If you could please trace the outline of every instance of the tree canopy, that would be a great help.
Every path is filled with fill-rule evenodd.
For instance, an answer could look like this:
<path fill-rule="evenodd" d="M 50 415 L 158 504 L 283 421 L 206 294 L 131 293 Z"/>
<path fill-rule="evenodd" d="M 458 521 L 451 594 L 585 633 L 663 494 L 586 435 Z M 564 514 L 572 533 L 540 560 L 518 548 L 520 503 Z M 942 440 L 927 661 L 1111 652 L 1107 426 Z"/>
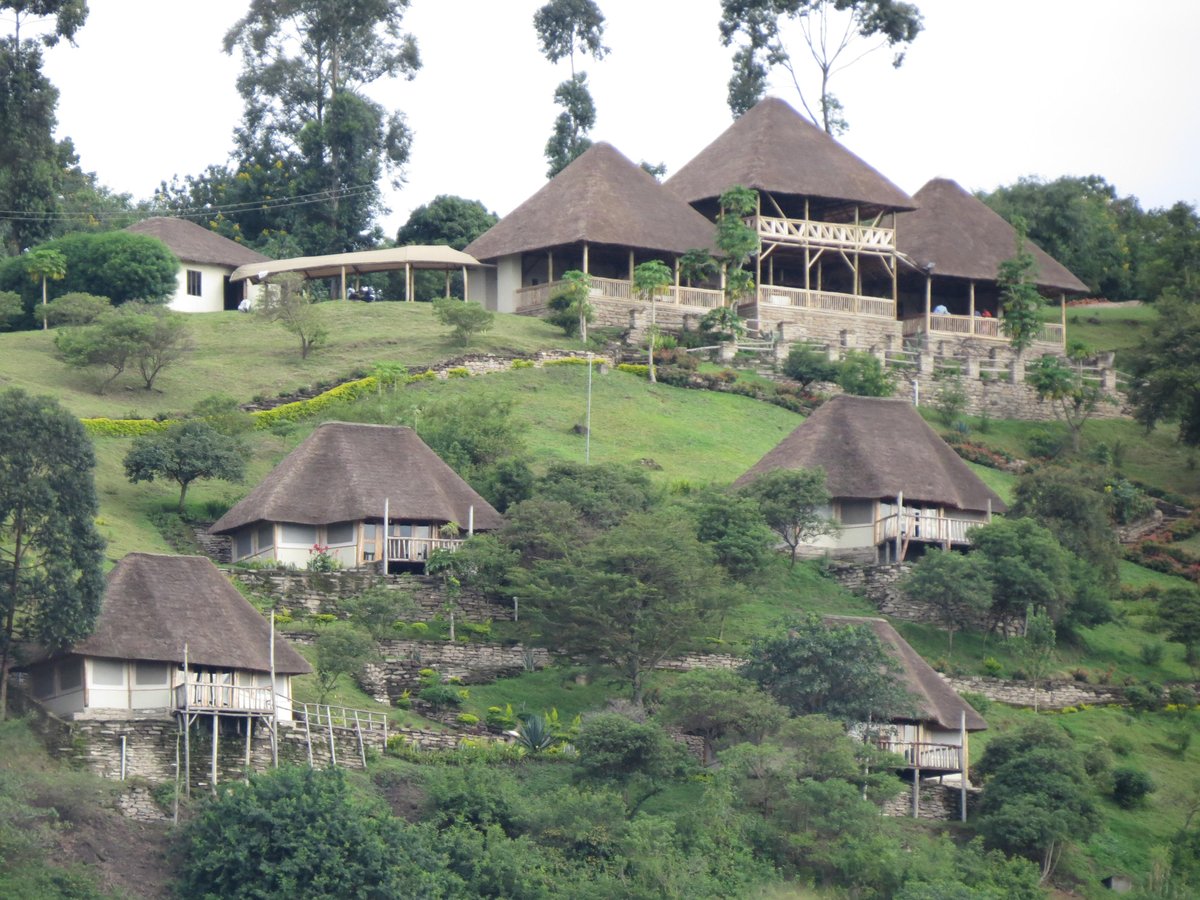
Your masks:
<path fill-rule="evenodd" d="M 776 469 L 763 474 L 742 489 L 742 493 L 756 502 L 765 522 L 790 549 L 793 567 L 799 547 L 821 536 L 836 532 L 836 527 L 829 517 L 830 497 L 825 487 L 825 472 L 820 469 Z"/>
<path fill-rule="evenodd" d="M 125 476 L 132 482 L 153 481 L 159 478 L 174 481 L 180 488 L 178 511 L 183 512 L 188 487 L 196 480 L 213 478 L 240 483 L 245 473 L 245 448 L 240 439 L 223 434 L 204 420 L 189 420 L 172 426 L 161 432 L 137 437 L 124 458 Z"/>
<path fill-rule="evenodd" d="M 565 58 L 570 61 L 570 77 L 557 87 L 554 94 L 555 103 L 563 109 L 556 119 L 551 136 L 545 147 L 545 155 L 549 165 L 547 177 L 553 177 L 592 145 L 587 135 L 596 122 L 596 109 L 588 86 L 586 72 L 577 72 L 575 66 L 576 50 L 599 61 L 609 52 L 603 41 L 605 18 L 594 0 L 551 0 L 535 12 L 533 23 L 543 54 L 549 62 L 556 63 Z"/>

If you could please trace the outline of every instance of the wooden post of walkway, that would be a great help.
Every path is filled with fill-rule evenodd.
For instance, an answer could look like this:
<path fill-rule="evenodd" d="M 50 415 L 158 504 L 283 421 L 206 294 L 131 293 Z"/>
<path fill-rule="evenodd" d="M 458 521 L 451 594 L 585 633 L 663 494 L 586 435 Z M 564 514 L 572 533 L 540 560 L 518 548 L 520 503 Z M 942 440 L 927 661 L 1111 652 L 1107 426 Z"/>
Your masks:
<path fill-rule="evenodd" d="M 960 710 L 960 764 L 961 790 L 960 794 L 961 804 L 961 821 L 967 822 L 967 809 L 968 795 L 967 791 L 968 779 L 968 755 L 967 734 L 965 720 L 965 710 Z"/>

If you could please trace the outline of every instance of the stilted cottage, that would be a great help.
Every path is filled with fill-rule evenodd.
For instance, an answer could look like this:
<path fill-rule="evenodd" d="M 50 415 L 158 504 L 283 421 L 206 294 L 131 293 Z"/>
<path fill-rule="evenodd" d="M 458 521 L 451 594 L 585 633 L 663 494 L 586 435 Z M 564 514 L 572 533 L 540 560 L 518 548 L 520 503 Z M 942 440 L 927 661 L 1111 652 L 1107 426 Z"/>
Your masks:
<path fill-rule="evenodd" d="M 827 515 L 841 528 L 837 533 L 821 537 L 800 551 L 812 555 L 825 554 L 882 563 L 904 560 L 913 544 L 963 548 L 969 545 L 968 529 L 989 522 L 993 512 L 1004 512 L 1006 505 L 927 424 L 916 409 L 905 400 L 840 395 L 830 399 L 734 483 L 734 488 L 749 484 L 764 473 L 777 469 L 823 469 L 832 503 Z"/>
<path fill-rule="evenodd" d="M 660 303 L 701 314 L 722 303 L 722 291 L 679 285 L 677 260 L 690 249 L 712 250 L 715 234 L 712 224 L 611 145 L 603 142 L 594 144 L 522 204 L 464 249 L 466 253 L 497 268 L 488 275 L 486 306 L 500 311 L 535 313 L 543 309 L 560 284 L 562 273 L 574 269 L 590 274 L 595 300 L 621 303 L 627 308 L 636 302 L 632 288 L 633 270 L 637 264 L 656 259 L 676 268 L 676 284 Z"/>
<path fill-rule="evenodd" d="M 1000 287 L 996 279 L 1000 264 L 1016 253 L 1016 230 L 998 214 L 951 179 L 937 178 L 928 182 L 915 196 L 920 208 L 898 216 L 898 248 L 911 264 L 900 271 L 900 313 L 905 337 L 926 336 L 931 340 L 977 339 L 984 344 L 1006 345 L 1010 340 L 1000 329 Z M 1035 261 L 1034 283 L 1045 296 L 1057 298 L 1064 311 L 1062 323 L 1044 325 L 1033 352 L 1058 353 L 1065 344 L 1065 295 L 1086 292 L 1086 285 L 1031 241 L 1025 242 Z"/>
<path fill-rule="evenodd" d="M 964 792 L 968 774 L 969 734 L 985 730 L 988 724 L 977 711 L 962 699 L 886 620 L 881 618 L 826 616 L 823 621 L 832 626 L 863 626 L 869 628 L 896 660 L 901 670 L 904 684 L 914 701 L 915 711 L 911 717 L 894 719 L 882 728 L 878 722 L 872 726 L 873 739 L 881 749 L 897 754 L 905 760 L 902 776 L 913 783 L 912 806 L 914 816 L 918 815 L 920 806 L 920 788 L 922 779 L 959 774 Z M 961 816 L 965 819 L 966 809 L 964 794 Z"/>
<path fill-rule="evenodd" d="M 801 324 L 809 337 L 835 345 L 845 332 L 857 332 L 861 346 L 885 342 L 883 338 L 898 337 L 896 309 L 898 265 L 896 215 L 917 205 L 907 194 L 780 99 L 768 97 L 751 108 L 664 184 L 711 220 L 716 220 L 720 195 L 736 184 L 757 191 L 759 206 L 748 222 L 759 238 L 754 263 L 757 291 L 742 302 L 739 313 L 767 329 L 782 323 Z"/>
<path fill-rule="evenodd" d="M 237 309 L 243 298 L 255 299 L 261 289 L 245 281 L 233 281 L 230 276 L 239 266 L 269 262 L 270 258 L 185 219 L 166 217 L 151 217 L 128 227 L 127 231 L 159 238 L 182 263 L 178 276 L 178 288 L 168 304 L 171 309 L 182 312 L 212 312 Z"/>
<path fill-rule="evenodd" d="M 312 672 L 310 665 L 285 639 L 272 635 L 269 624 L 208 558 L 132 553 L 118 562 L 109 576 L 95 630 L 89 637 L 56 654 L 39 654 L 22 667 L 29 675 L 33 697 L 49 710 L 63 718 L 206 714 L 289 722 L 292 717 L 291 676 Z"/>
<path fill-rule="evenodd" d="M 502 516 L 407 427 L 331 422 L 320 425 L 267 475 L 263 481 L 213 525 L 210 533 L 231 535 L 234 561 L 268 561 L 305 567 L 317 547 L 347 568 L 370 566 L 393 570 L 422 567 L 432 549 L 455 549 L 473 532 L 494 530 L 502 524 Z"/>

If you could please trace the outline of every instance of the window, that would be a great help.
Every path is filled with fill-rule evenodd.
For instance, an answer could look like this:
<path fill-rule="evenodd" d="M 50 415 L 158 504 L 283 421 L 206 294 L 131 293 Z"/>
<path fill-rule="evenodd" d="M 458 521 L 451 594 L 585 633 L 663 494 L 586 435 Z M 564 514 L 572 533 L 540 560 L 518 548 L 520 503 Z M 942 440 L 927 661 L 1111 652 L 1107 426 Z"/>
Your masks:
<path fill-rule="evenodd" d="M 274 525 L 269 523 L 260 526 L 257 531 L 257 551 L 260 553 L 274 546 Z"/>
<path fill-rule="evenodd" d="M 311 546 L 317 542 L 317 526 L 285 523 L 282 526 L 282 543 L 296 545 Z"/>
<path fill-rule="evenodd" d="M 82 660 L 77 657 L 61 661 L 58 669 L 60 690 L 64 692 L 81 688 L 83 683 Z"/>
<path fill-rule="evenodd" d="M 92 666 L 92 683 L 97 686 L 111 686 L 118 687 L 125 685 L 125 665 L 123 661 L 109 660 L 94 660 Z"/>
<path fill-rule="evenodd" d="M 202 296 L 202 272 L 195 270 L 187 270 L 186 274 L 187 282 L 187 294 L 190 296 Z"/>
<path fill-rule="evenodd" d="M 164 663 L 137 662 L 135 672 L 135 684 L 141 686 L 163 686 L 167 684 L 169 671 L 169 665 Z"/>
<path fill-rule="evenodd" d="M 363 562 L 370 562 L 376 560 L 376 539 L 377 529 L 382 528 L 374 523 L 363 523 Z"/>
<path fill-rule="evenodd" d="M 241 559 L 252 555 L 252 545 L 251 541 L 252 537 L 251 533 L 248 529 L 244 529 L 236 534 L 234 539 L 235 547 L 234 553 L 236 559 Z"/>
<path fill-rule="evenodd" d="M 34 696 L 38 698 L 44 698 L 54 695 L 54 670 L 53 666 L 48 664 L 37 668 L 32 672 L 33 690 Z"/>
<path fill-rule="evenodd" d="M 341 544 L 347 544 L 355 542 L 355 523 L 351 522 L 332 523 L 326 527 L 326 543 L 330 545 Z"/>

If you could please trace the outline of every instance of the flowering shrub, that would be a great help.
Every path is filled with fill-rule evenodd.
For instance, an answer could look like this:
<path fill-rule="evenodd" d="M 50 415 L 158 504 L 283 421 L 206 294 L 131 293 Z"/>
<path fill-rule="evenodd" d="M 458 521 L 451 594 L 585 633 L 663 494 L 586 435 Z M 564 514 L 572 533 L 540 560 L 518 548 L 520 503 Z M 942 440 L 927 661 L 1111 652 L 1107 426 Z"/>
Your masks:
<path fill-rule="evenodd" d="M 330 573 L 336 571 L 340 568 L 340 562 L 329 550 L 329 546 L 316 543 L 310 548 L 307 568 L 310 572 L 321 573 Z"/>

